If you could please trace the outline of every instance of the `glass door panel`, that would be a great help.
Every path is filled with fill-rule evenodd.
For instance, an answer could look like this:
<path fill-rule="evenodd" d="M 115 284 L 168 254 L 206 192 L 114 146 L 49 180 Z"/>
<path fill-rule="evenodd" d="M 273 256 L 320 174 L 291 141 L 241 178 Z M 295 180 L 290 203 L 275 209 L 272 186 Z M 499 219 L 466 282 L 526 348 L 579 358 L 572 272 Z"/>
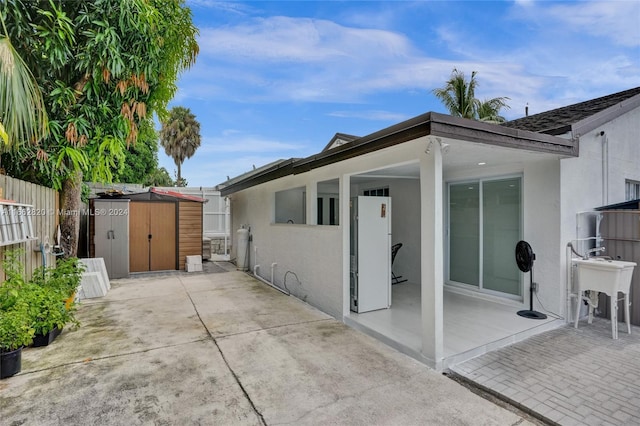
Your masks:
<path fill-rule="evenodd" d="M 480 198 L 479 183 L 450 184 L 449 199 L 450 207 L 449 212 L 450 218 L 449 227 L 450 231 L 449 240 L 449 280 L 476 286 L 479 286 L 479 260 L 480 256 L 479 249 L 480 227 L 479 218 Z"/>
<path fill-rule="evenodd" d="M 520 274 L 514 258 L 514 250 L 517 243 L 520 239 L 521 209 L 521 178 L 516 178 L 500 180 L 484 181 L 482 189 L 483 209 L 483 272 L 482 285 L 484 289 L 521 296 Z"/>

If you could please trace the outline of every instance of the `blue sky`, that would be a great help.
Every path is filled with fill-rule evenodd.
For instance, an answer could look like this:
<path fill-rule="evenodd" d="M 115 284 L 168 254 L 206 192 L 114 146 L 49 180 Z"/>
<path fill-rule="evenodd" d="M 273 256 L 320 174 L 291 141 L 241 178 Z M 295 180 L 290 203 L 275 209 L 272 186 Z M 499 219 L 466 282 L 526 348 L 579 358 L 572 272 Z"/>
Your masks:
<path fill-rule="evenodd" d="M 597 2 L 583 1 L 560 2 L 548 1 L 333 1 L 220 2 L 209 0 L 186 0 L 199 31 L 200 52 L 195 66 L 181 75 L 178 93 L 171 104 L 189 107 L 201 124 L 202 144 L 194 156 L 183 164 L 182 173 L 191 186 L 210 186 L 280 158 L 305 157 L 320 151 L 337 132 L 363 136 L 428 111 L 447 112 L 430 91 L 444 84 L 454 67 L 468 74 L 477 70 L 477 98 L 508 96 L 511 109 L 502 111 L 508 119 L 522 117 L 527 103 L 531 114 L 640 86 L 640 2 L 634 0 Z M 173 176 L 175 164 L 160 148 L 159 161 Z"/>

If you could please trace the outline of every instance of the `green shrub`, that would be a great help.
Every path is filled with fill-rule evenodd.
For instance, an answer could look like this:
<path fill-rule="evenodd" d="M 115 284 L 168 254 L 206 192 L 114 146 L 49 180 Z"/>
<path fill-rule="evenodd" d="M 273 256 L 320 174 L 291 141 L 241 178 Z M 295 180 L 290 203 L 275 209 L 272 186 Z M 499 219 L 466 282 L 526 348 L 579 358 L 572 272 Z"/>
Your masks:
<path fill-rule="evenodd" d="M 23 250 L 11 250 L 6 252 L 3 267 L 5 271 L 6 281 L 0 285 L 0 350 L 11 350 L 31 343 L 34 334 L 45 334 L 57 327 L 61 330 L 67 323 L 79 324 L 75 316 L 75 303 L 65 303 L 75 292 L 80 283 L 84 266 L 75 258 L 57 260 L 57 267 L 39 268 L 34 272 L 33 277 L 28 283 L 24 279 L 24 268 L 21 261 Z"/>
<path fill-rule="evenodd" d="M 35 330 L 32 326 L 32 319 L 28 310 L 27 304 L 23 301 L 17 301 L 9 310 L 0 310 L 0 352 L 10 352 L 23 346 L 27 346 L 32 343 Z"/>

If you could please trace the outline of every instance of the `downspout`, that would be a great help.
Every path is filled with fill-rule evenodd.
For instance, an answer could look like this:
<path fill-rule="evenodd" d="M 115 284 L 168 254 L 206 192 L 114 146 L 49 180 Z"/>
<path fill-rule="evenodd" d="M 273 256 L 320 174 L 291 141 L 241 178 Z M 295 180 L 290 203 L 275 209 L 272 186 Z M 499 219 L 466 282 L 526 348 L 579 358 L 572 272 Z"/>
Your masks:
<path fill-rule="evenodd" d="M 571 322 L 571 318 L 574 318 L 571 314 L 572 299 L 577 296 L 572 292 L 573 288 L 573 279 L 572 281 L 573 273 L 572 275 L 573 264 L 572 260 L 573 258 L 573 252 L 575 252 L 572 242 L 568 242 L 566 248 L 566 278 L 567 282 L 566 287 L 566 312 L 565 316 L 567 325 Z"/>
<path fill-rule="evenodd" d="M 602 204 L 607 206 L 608 202 L 608 139 L 604 131 L 601 131 L 600 133 L 602 145 Z"/>

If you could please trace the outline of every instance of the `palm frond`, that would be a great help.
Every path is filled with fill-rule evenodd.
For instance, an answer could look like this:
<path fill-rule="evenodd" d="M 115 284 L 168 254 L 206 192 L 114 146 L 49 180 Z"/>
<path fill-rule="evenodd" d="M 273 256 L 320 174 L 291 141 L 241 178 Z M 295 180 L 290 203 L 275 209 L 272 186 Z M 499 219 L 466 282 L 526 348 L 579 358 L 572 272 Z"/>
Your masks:
<path fill-rule="evenodd" d="M 7 135 L 7 142 L 3 148 L 14 149 L 26 143 L 36 143 L 46 136 L 48 131 L 48 121 L 42 95 L 33 75 L 13 46 L 8 37 L 0 36 L 0 120 L 3 124 Z"/>

